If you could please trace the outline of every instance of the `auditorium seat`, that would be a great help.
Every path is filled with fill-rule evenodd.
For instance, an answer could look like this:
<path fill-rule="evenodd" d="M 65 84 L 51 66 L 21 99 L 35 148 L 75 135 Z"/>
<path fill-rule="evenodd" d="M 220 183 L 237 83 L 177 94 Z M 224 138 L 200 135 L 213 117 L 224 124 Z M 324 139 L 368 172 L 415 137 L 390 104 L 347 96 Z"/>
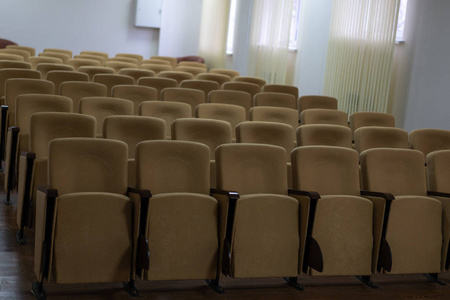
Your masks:
<path fill-rule="evenodd" d="M 297 100 L 298 96 L 298 89 L 296 86 L 277 84 L 265 84 L 261 89 L 262 92 L 270 92 L 285 93 L 293 95 Z"/>
<path fill-rule="evenodd" d="M 78 55 L 74 55 L 73 58 L 76 59 L 86 59 L 95 60 L 99 62 L 100 64 L 100 66 L 104 66 L 105 62 L 106 64 L 107 59 L 101 56 L 95 55 L 84 54 L 80 54 Z"/>
<path fill-rule="evenodd" d="M 112 88 L 112 97 L 126 99 L 132 101 L 134 106 L 134 115 L 139 115 L 139 106 L 143 101 L 157 100 L 157 90 L 154 88 L 138 85 L 117 85 Z"/>
<path fill-rule="evenodd" d="M 280 107 L 289 108 L 297 110 L 297 99 L 293 95 L 282 93 L 266 92 L 262 92 L 254 95 L 253 100 L 254 98 L 254 106 L 263 106 Z"/>
<path fill-rule="evenodd" d="M 76 58 L 78 59 L 71 58 L 66 61 L 66 64 L 70 65 L 74 67 L 75 71 L 78 71 L 79 68 L 83 66 L 101 66 L 101 63 L 97 60 L 92 59 Z"/>
<path fill-rule="evenodd" d="M 246 92 L 250 94 L 252 98 L 261 91 L 259 85 L 251 83 L 245 82 L 236 82 L 232 81 L 230 82 L 226 82 L 222 85 L 222 89 L 225 90 L 233 90 Z"/>
<path fill-rule="evenodd" d="M 74 71 L 74 68 L 71 66 L 64 64 L 44 63 L 38 63 L 40 64 L 36 65 L 36 70 L 40 72 L 41 74 L 41 78 L 46 80 L 48 72 L 53 71 L 57 71 L 55 70 L 62 71 Z"/>
<path fill-rule="evenodd" d="M 356 130 L 361 127 L 368 126 L 395 127 L 395 120 L 394 116 L 386 113 L 370 112 L 354 112 L 349 117 L 349 125 L 353 135 Z"/>
<path fill-rule="evenodd" d="M 166 88 L 172 88 L 177 87 L 177 81 L 174 79 L 168 78 L 148 77 L 143 77 L 138 80 L 138 85 L 141 85 L 150 87 L 155 88 L 158 92 L 158 94 L 157 99 L 161 100 L 161 91 Z"/>
<path fill-rule="evenodd" d="M 31 115 L 29 124 L 29 147 L 20 154 L 18 186 L 17 201 L 17 222 L 19 230 L 16 236 L 17 241 L 20 245 L 25 243 L 24 228 L 34 228 L 36 205 L 36 192 L 37 186 L 45 186 L 47 182 L 48 143 L 55 138 L 72 137 L 95 137 L 96 122 L 94 117 L 74 113 L 56 112 L 40 112 Z"/>
<path fill-rule="evenodd" d="M 175 69 L 175 71 L 185 72 L 189 73 L 193 75 L 193 80 L 198 74 L 206 72 L 204 68 L 193 67 L 187 66 L 177 66 Z"/>
<path fill-rule="evenodd" d="M 355 149 L 360 153 L 365 150 L 373 148 L 402 148 L 409 149 L 408 132 L 402 129 L 398 128 L 389 127 L 371 126 L 365 126 L 367 127 L 362 127 L 356 130 L 354 134 L 355 145 Z"/>
<path fill-rule="evenodd" d="M 81 98 L 93 96 L 102 97 L 107 97 L 107 89 L 105 85 L 98 83 L 91 82 L 73 81 L 67 81 L 60 84 L 60 95 L 68 97 L 72 99 L 73 105 L 73 112 L 77 113 L 80 111 L 79 107 L 79 103 Z"/>
<path fill-rule="evenodd" d="M 150 60 L 151 59 L 164 60 L 169 62 L 173 70 L 174 69 L 175 69 L 177 65 L 177 59 L 175 57 L 163 56 L 151 56 Z"/>
<path fill-rule="evenodd" d="M 197 75 L 196 79 L 201 80 L 207 80 L 216 81 L 219 85 L 219 87 L 223 87 L 221 86 L 226 82 L 232 81 L 231 80 L 231 78 L 229 76 L 221 74 L 215 73 L 208 73 L 204 72 L 206 73 L 201 73 Z"/>
<path fill-rule="evenodd" d="M 348 126 L 348 116 L 346 112 L 337 110 L 329 109 L 322 109 L 316 108 L 318 109 L 309 109 L 303 110 L 300 114 L 300 121 L 301 125 L 314 124 L 328 124 L 344 126 Z"/>
<path fill-rule="evenodd" d="M 159 72 L 157 76 L 160 78 L 168 78 L 175 79 L 177 82 L 178 87 L 183 80 L 187 80 L 194 79 L 194 75 L 190 74 L 192 73 L 177 71 L 161 71 L 163 72 Z"/>
<path fill-rule="evenodd" d="M 256 84 L 260 86 L 261 89 L 265 84 L 266 86 L 266 81 L 263 79 L 258 77 L 246 76 L 237 76 L 233 78 L 233 81 L 240 82 L 247 82 Z"/>
<path fill-rule="evenodd" d="M 28 59 L 30 56 L 30 52 L 25 50 L 10 48 L 2 48 L 4 49 L 0 49 L 0 54 L 12 54 L 22 56 L 24 61 L 28 61 Z"/>
<path fill-rule="evenodd" d="M 313 124 L 309 125 L 303 125 L 298 127 L 296 131 L 296 138 L 298 147 L 303 146 L 316 145 L 337 146 L 349 148 L 352 148 L 352 139 L 351 130 L 346 126 L 335 125 L 325 124 Z"/>
<path fill-rule="evenodd" d="M 138 59 L 134 58 L 121 56 L 119 57 L 115 56 L 117 57 L 112 57 L 108 58 L 107 62 L 123 62 L 133 64 L 137 67 L 139 66 Z"/>
<path fill-rule="evenodd" d="M 283 123 L 292 126 L 294 130 L 299 126 L 298 115 L 298 111 L 295 109 L 283 107 L 258 106 L 257 106 L 250 109 L 249 114 L 249 120 L 254 121 L 262 121 Z"/>
<path fill-rule="evenodd" d="M 48 52 L 42 52 L 37 55 L 40 57 L 50 57 L 57 58 L 61 59 L 64 64 L 66 64 L 67 60 L 71 59 L 71 55 L 70 57 L 68 54 L 60 52 L 50 52 L 46 51 Z"/>
<path fill-rule="evenodd" d="M 229 76 L 232 79 L 240 75 L 241 74 L 237 71 L 229 69 L 224 69 L 214 68 L 209 70 L 209 73 L 217 74 L 221 74 Z"/>
<path fill-rule="evenodd" d="M 246 111 L 246 116 L 253 105 L 253 100 L 250 94 L 246 92 L 231 90 L 216 90 L 210 92 L 208 96 L 208 102 L 213 103 L 217 103 L 237 105 L 244 107 Z"/>
<path fill-rule="evenodd" d="M 24 50 L 29 52 L 30 56 L 34 56 L 36 55 L 36 51 L 35 48 L 27 46 L 15 45 L 8 45 L 4 48 L 11 49 L 15 49 Z"/>
<path fill-rule="evenodd" d="M 414 130 L 409 133 L 409 143 L 411 148 L 421 151 L 425 156 L 434 151 L 450 149 L 450 131 L 442 129 L 428 129 L 418 129 Z"/>
<path fill-rule="evenodd" d="M 2 60 L 2 58 L 0 55 L 0 69 L 10 68 L 23 69 L 32 69 L 32 67 L 30 63 L 29 62 L 12 60 Z"/>
<path fill-rule="evenodd" d="M 106 58 L 104 59 L 108 59 L 109 56 L 108 53 L 104 52 L 96 51 L 84 50 L 80 52 L 80 54 L 84 54 L 100 56 Z"/>
<path fill-rule="evenodd" d="M 117 53 L 115 57 L 119 57 L 117 58 L 123 57 L 128 58 L 132 58 L 136 60 L 138 65 L 140 65 L 142 63 L 143 57 L 142 55 L 129 53 Z"/>
<path fill-rule="evenodd" d="M 112 92 L 112 88 L 116 85 L 122 85 L 124 84 L 129 85 L 133 85 L 134 81 L 133 77 L 127 75 L 111 74 L 105 74 L 103 73 L 94 75 L 92 82 L 104 84 L 107 88 L 107 96 L 110 97 Z"/>
<path fill-rule="evenodd" d="M 165 120 L 166 124 L 166 128 L 165 133 L 166 139 L 171 139 L 171 126 L 173 121 L 179 118 L 192 118 L 192 110 L 190 105 L 185 103 L 177 102 L 155 101 L 145 101 L 140 104 L 139 109 L 139 115 L 144 116 L 156 117 Z"/>
<path fill-rule="evenodd" d="M 70 50 L 55 48 L 46 48 L 42 51 L 45 52 L 56 52 L 63 53 L 69 55 L 70 58 L 72 58 L 73 54 L 74 53 Z"/>
<path fill-rule="evenodd" d="M 53 82 L 55 85 L 55 93 L 58 94 L 60 93 L 60 87 L 61 83 L 69 81 L 73 81 L 88 82 L 89 78 L 87 74 L 85 73 L 73 71 L 54 70 L 48 72 L 47 75 L 46 79 L 49 81 Z"/>
<path fill-rule="evenodd" d="M 134 84 L 137 84 L 139 78 L 144 77 L 155 77 L 156 75 L 154 71 L 137 68 L 123 68 L 118 71 L 119 76 L 120 75 L 125 75 L 130 76 L 134 78 Z"/>
<path fill-rule="evenodd" d="M 181 88 L 186 88 L 202 90 L 205 94 L 205 101 L 206 103 L 208 98 L 209 92 L 210 92 L 214 90 L 219 90 L 219 86 L 217 82 L 213 81 L 205 80 L 200 80 L 194 79 L 192 80 L 183 80 L 180 85 Z"/>
<path fill-rule="evenodd" d="M 27 61 L 31 64 L 32 68 L 32 69 L 36 69 L 37 64 L 44 63 L 62 64 L 64 62 L 60 59 L 55 57 L 35 56 L 31 56 L 33 57 L 29 57 Z"/>
<path fill-rule="evenodd" d="M 0 60 L 4 60 L 19 61 L 25 61 L 23 57 L 24 56 L 16 55 L 18 54 L 5 53 L 1 53 L 0 51 Z"/>
<path fill-rule="evenodd" d="M 169 101 L 186 103 L 190 105 L 192 110 L 192 114 L 194 116 L 196 107 L 200 104 L 205 102 L 205 96 L 203 91 L 195 89 L 181 88 L 166 88 L 161 91 L 161 100 L 165 101 Z"/>
<path fill-rule="evenodd" d="M 90 82 L 91 81 L 93 81 L 93 77 L 97 74 L 115 74 L 115 70 L 112 68 L 101 66 L 81 66 L 78 70 L 78 72 L 82 72 L 88 74 Z"/>
<path fill-rule="evenodd" d="M 139 67 L 144 70 L 149 70 L 154 72 L 156 77 L 160 72 L 168 71 L 172 71 L 173 70 L 171 66 L 168 64 L 162 64 L 148 63 L 144 63 Z"/>
<path fill-rule="evenodd" d="M 317 95 L 306 95 L 308 96 L 303 96 L 299 97 L 299 110 L 300 114 L 303 111 L 307 109 L 328 109 L 337 110 L 338 108 L 338 102 L 336 98 L 332 97 Z"/>
<path fill-rule="evenodd" d="M 178 61 L 178 66 L 186 66 L 199 68 L 203 68 L 205 71 L 206 73 L 207 67 L 205 63 L 203 63 L 192 61 L 180 61 L 179 63 Z"/>

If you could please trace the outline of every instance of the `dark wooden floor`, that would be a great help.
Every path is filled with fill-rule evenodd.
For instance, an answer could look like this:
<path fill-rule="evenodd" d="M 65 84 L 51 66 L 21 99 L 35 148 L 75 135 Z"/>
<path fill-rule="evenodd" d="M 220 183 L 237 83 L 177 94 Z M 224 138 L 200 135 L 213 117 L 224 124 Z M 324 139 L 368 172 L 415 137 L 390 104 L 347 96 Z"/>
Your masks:
<path fill-rule="evenodd" d="M 450 299 L 450 278 L 450 273 L 442 273 L 441 278 L 449 284 L 448 287 L 429 282 L 423 275 L 373 275 L 373 281 L 379 285 L 379 289 L 372 289 L 363 285 L 353 277 L 313 277 L 301 276 L 298 281 L 305 286 L 305 291 L 298 291 L 290 287 L 279 278 L 242 280 L 225 278 L 220 281 L 227 292 L 223 295 L 219 295 L 207 287 L 203 281 L 151 282 L 137 280 L 136 285 L 140 292 L 140 299 L 219 299 L 223 300 L 234 299 L 347 299 Z M 7 206 L 0 202 L 0 300 L 7 299 L 34 299 L 30 292 L 31 284 L 36 279 L 33 271 L 34 231 L 26 231 L 27 244 L 20 246 L 15 242 L 15 234 L 17 230 L 15 200 L 13 195 L 13 201 L 11 206 Z M 119 283 L 108 284 L 59 285 L 53 284 L 45 284 L 49 299 L 131 299 Z M 0 200 L 5 199 L 5 193 L 0 191 Z"/>

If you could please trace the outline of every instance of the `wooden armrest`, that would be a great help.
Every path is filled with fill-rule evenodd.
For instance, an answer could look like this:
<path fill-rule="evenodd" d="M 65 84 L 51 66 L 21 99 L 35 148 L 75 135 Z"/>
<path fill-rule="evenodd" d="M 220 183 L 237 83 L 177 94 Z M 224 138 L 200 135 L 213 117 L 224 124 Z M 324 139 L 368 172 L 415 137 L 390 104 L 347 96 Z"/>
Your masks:
<path fill-rule="evenodd" d="M 1 119 L 0 130 L 1 128 L 0 137 L 0 160 L 2 160 L 3 162 L 5 155 L 5 150 L 6 138 L 5 133 L 6 135 L 6 127 L 7 125 L 6 120 L 7 116 L 8 106 L 4 105 L 1 105 Z"/>
<path fill-rule="evenodd" d="M 367 196 L 383 198 L 384 199 L 390 201 L 394 200 L 395 198 L 391 193 L 387 193 L 379 192 L 369 191 L 361 190 L 361 196 Z"/>
<path fill-rule="evenodd" d="M 450 198 L 450 193 L 446 193 L 434 191 L 427 191 L 427 195 L 432 196 L 442 197 L 446 198 Z"/>

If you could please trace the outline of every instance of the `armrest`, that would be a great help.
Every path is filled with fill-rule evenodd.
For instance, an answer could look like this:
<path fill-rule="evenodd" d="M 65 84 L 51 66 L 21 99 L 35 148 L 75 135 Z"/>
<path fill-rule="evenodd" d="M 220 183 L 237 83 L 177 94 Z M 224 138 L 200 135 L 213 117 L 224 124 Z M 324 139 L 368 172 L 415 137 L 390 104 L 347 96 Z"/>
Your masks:
<path fill-rule="evenodd" d="M 15 182 L 14 177 L 16 172 L 15 168 L 16 166 L 15 161 L 16 163 L 16 155 L 18 143 L 18 135 L 20 130 L 19 127 L 13 126 L 8 128 L 8 132 L 11 132 L 11 138 L 9 141 L 9 133 L 5 145 L 5 176 L 6 178 L 5 183 L 5 187 L 8 192 L 14 189 Z M 10 146 L 9 150 L 10 150 L 9 156 L 8 158 L 6 146 Z"/>
<path fill-rule="evenodd" d="M 0 160 L 2 160 L 3 162 L 5 155 L 5 146 L 6 134 L 7 120 L 7 116 L 8 106 L 4 105 L 1 105 L 1 117 L 0 130 L 1 128 L 0 137 Z"/>
<path fill-rule="evenodd" d="M 387 271 L 391 271 L 392 265 L 392 255 L 391 251 L 390 246 L 386 239 L 386 234 L 390 210 L 391 204 L 395 197 L 390 193 L 367 191 L 361 191 L 361 196 L 369 197 L 380 198 L 384 201 L 384 213 L 382 205 L 374 203 L 374 216 L 377 211 L 380 216 L 378 221 L 374 219 L 374 241 L 375 239 L 374 249 L 378 255 L 373 259 L 373 265 L 377 271 L 381 271 L 382 268 Z"/>
<path fill-rule="evenodd" d="M 433 191 L 427 191 L 427 195 L 431 196 L 442 197 L 446 198 L 450 198 L 450 193 L 446 193 Z"/>
<path fill-rule="evenodd" d="M 149 200 L 152 196 L 151 191 L 149 190 L 140 189 L 129 187 L 127 192 L 130 196 L 130 194 L 136 194 L 140 199 L 140 209 L 139 216 L 138 233 L 137 242 L 136 265 L 136 274 L 139 275 L 142 273 L 142 270 L 149 270 L 149 262 L 150 258 L 148 241 L 146 237 L 147 216 L 149 205 Z"/>
<path fill-rule="evenodd" d="M 323 272 L 323 257 L 321 249 L 319 243 L 314 239 L 312 235 L 317 204 L 320 198 L 320 194 L 317 192 L 300 190 L 290 189 L 288 191 L 289 195 L 297 195 L 307 197 L 309 198 L 309 207 L 308 220 L 306 232 L 305 251 L 303 259 L 302 270 L 304 273 L 308 273 L 308 267 L 315 269 L 316 271 Z"/>
<path fill-rule="evenodd" d="M 228 191 L 216 189 L 212 188 L 210 191 L 211 196 L 215 196 L 219 203 L 220 215 L 221 222 L 219 232 L 221 246 L 223 240 L 223 252 L 221 247 L 218 259 L 219 259 L 219 271 L 221 268 L 225 276 L 231 275 L 231 243 L 234 219 L 235 215 L 236 205 L 237 201 L 240 197 L 238 193 L 233 191 Z M 222 268 L 221 266 L 222 261 Z"/>
<path fill-rule="evenodd" d="M 41 270 L 42 278 L 46 278 L 48 279 L 50 263 L 53 226 L 54 213 L 56 200 L 58 196 L 58 190 L 47 186 L 39 186 L 38 190 L 44 193 L 46 198 L 45 206 L 44 235 L 42 243 Z"/>
<path fill-rule="evenodd" d="M 22 214 L 17 216 L 20 218 L 20 230 L 24 227 L 32 227 L 32 213 L 31 186 L 33 173 L 33 169 L 34 161 L 36 157 L 35 153 L 29 152 L 22 152 L 20 159 L 20 165 L 18 193 L 18 198 L 17 207 L 18 211 Z"/>

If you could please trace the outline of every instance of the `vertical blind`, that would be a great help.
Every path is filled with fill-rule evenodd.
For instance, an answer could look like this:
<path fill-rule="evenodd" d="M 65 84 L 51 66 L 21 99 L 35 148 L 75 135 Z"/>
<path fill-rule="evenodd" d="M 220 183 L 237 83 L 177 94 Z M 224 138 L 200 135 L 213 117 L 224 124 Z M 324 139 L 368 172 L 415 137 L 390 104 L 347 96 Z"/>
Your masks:
<path fill-rule="evenodd" d="M 323 94 L 335 97 L 339 100 L 339 109 L 345 111 L 349 114 L 360 111 L 386 112 L 387 108 L 391 69 L 400 0 L 334 0 L 330 31 Z"/>

